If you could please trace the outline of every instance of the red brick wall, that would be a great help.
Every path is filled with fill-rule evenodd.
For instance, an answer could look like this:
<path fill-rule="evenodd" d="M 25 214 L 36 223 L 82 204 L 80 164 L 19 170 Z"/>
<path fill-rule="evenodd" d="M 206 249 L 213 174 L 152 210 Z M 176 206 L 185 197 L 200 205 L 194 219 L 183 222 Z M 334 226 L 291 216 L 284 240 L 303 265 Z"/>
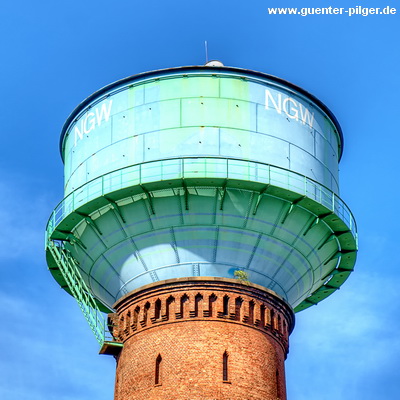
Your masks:
<path fill-rule="evenodd" d="M 272 294 L 252 285 L 242 285 L 235 281 L 226 279 L 217 281 L 197 278 L 192 280 L 165 281 L 132 293 L 120 300 L 116 306 L 118 311 L 119 327 L 114 333 L 124 342 L 124 347 L 118 358 L 115 394 L 115 400 L 149 399 L 194 400 L 233 400 L 260 399 L 267 400 L 286 399 L 284 365 L 288 349 L 288 336 L 293 328 L 293 313 L 285 303 Z M 228 381 L 223 381 L 223 358 L 226 351 Z M 156 380 L 156 369 L 160 372 Z M 210 311 L 210 297 L 212 306 Z"/>

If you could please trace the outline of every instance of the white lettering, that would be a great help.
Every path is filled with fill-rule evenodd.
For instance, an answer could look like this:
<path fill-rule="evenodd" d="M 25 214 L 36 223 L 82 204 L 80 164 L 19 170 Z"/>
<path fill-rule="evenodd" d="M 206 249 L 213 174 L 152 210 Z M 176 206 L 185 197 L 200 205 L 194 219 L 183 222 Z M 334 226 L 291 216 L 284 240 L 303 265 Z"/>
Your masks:
<path fill-rule="evenodd" d="M 99 110 L 97 107 L 96 110 L 97 125 L 100 127 L 103 119 L 106 123 L 108 121 L 110 116 L 112 104 L 112 100 L 110 100 L 108 104 L 108 110 L 106 104 L 102 104 L 102 105 L 99 112 Z"/>
<path fill-rule="evenodd" d="M 75 126 L 74 133 L 75 133 L 74 140 L 75 138 L 74 146 L 76 146 L 77 142 L 77 137 L 79 137 L 81 141 L 83 138 L 83 133 L 79 130 L 77 126 Z"/>
<path fill-rule="evenodd" d="M 298 120 L 298 111 L 296 107 L 297 107 L 297 103 L 298 102 L 294 101 L 290 96 L 283 101 L 283 105 L 285 113 L 288 117 L 292 119 L 296 119 L 297 122 Z M 293 104 L 293 107 L 290 107 L 290 105 L 288 109 L 287 103 L 289 103 Z M 291 114 L 292 110 L 294 114 Z"/>
<path fill-rule="evenodd" d="M 267 88 L 265 92 L 266 96 L 265 103 L 265 108 L 268 109 L 269 107 L 269 101 L 270 99 L 275 109 L 280 115 L 282 111 L 282 97 L 280 93 L 278 93 L 278 99 L 279 107 L 272 95 L 268 89 Z"/>
<path fill-rule="evenodd" d="M 265 109 L 275 109 L 276 113 L 282 114 L 282 109 L 289 119 L 290 118 L 300 122 L 304 125 L 307 124 L 313 129 L 314 117 L 314 113 L 301 104 L 291 97 L 287 97 L 282 101 L 282 93 L 277 93 L 275 98 L 269 90 L 265 88 Z M 269 107 L 271 103 L 272 107 Z"/>
<path fill-rule="evenodd" d="M 309 123 L 308 124 L 312 129 L 313 127 L 314 117 L 314 113 L 310 113 L 308 109 L 304 107 L 300 104 L 300 117 L 303 124 Z"/>
<path fill-rule="evenodd" d="M 94 118 L 95 114 L 93 112 L 89 112 L 85 117 L 82 123 L 84 133 L 87 134 L 94 129 L 95 129 L 96 122 Z M 89 129 L 88 126 L 88 120 L 89 122 Z"/>
<path fill-rule="evenodd" d="M 84 134 L 88 134 L 92 131 L 97 127 L 101 126 L 102 122 L 106 122 L 110 119 L 112 104 L 112 99 L 108 103 L 104 103 L 99 107 L 95 108 L 92 112 L 88 112 L 85 116 L 81 118 L 80 123 L 80 127 L 76 124 L 74 128 L 74 146 L 76 146 L 79 138 L 79 140 L 82 140 Z"/>

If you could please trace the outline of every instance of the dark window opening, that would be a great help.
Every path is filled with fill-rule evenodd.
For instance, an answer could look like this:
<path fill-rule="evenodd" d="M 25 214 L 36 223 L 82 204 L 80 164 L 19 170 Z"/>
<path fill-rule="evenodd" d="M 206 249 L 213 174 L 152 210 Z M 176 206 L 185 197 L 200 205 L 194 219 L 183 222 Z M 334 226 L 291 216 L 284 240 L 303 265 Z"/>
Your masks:
<path fill-rule="evenodd" d="M 266 309 L 265 305 L 262 304 L 260 307 L 260 322 L 262 327 L 265 327 L 265 315 Z"/>
<path fill-rule="evenodd" d="M 173 296 L 171 296 L 167 299 L 166 304 L 166 317 L 168 321 L 170 314 L 171 304 L 175 302 L 175 300 Z"/>
<path fill-rule="evenodd" d="M 194 313 L 195 317 L 198 317 L 199 315 L 199 308 L 200 310 L 202 299 L 203 301 L 203 297 L 200 293 L 195 296 L 195 308 Z"/>
<path fill-rule="evenodd" d="M 270 324 L 271 322 L 271 328 L 274 329 L 275 329 L 275 314 L 274 310 L 271 310 L 270 314 L 271 318 Z"/>
<path fill-rule="evenodd" d="M 255 304 L 253 300 L 251 300 L 249 304 L 249 322 L 250 324 L 254 324 L 254 310 Z"/>
<path fill-rule="evenodd" d="M 241 308 L 243 301 L 243 299 L 239 297 L 235 299 L 235 320 L 240 321 L 241 319 Z"/>
<path fill-rule="evenodd" d="M 126 317 L 125 326 L 125 330 L 129 330 L 130 329 L 131 319 L 131 313 L 129 310 Z"/>
<path fill-rule="evenodd" d="M 223 355 L 223 381 L 228 381 L 228 356 L 229 358 L 227 351 L 225 351 Z"/>
<path fill-rule="evenodd" d="M 181 297 L 180 304 L 180 310 L 181 318 L 185 318 L 186 316 L 186 309 L 187 307 L 185 305 L 187 302 L 188 304 L 189 298 L 187 294 L 185 294 Z"/>
<path fill-rule="evenodd" d="M 162 358 L 160 353 L 156 359 L 155 374 L 155 385 L 161 385 L 161 376 Z"/>
<path fill-rule="evenodd" d="M 229 309 L 229 298 L 226 294 L 223 298 L 223 315 L 228 315 Z"/>
<path fill-rule="evenodd" d="M 209 296 L 209 317 L 212 317 L 213 315 L 213 303 L 217 300 L 217 296 L 214 294 L 213 294 Z"/>
<path fill-rule="evenodd" d="M 161 300 L 159 299 L 155 302 L 155 306 L 154 317 L 156 320 L 160 318 L 161 314 Z"/>

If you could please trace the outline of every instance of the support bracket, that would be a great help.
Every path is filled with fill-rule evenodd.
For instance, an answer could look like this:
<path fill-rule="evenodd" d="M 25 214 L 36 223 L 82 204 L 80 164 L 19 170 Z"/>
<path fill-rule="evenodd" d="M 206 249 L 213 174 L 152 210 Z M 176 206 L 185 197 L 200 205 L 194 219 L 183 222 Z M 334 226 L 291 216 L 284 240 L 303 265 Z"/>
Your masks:
<path fill-rule="evenodd" d="M 221 190 L 222 191 L 220 203 L 220 210 L 223 210 L 223 204 L 225 199 L 227 188 L 227 181 L 225 180 L 224 184 Z"/>
<path fill-rule="evenodd" d="M 87 248 L 80 239 L 79 239 L 72 233 L 68 231 L 65 231 L 57 229 L 55 230 L 57 231 L 67 236 L 66 237 L 65 239 L 59 239 L 57 240 L 63 241 L 67 241 L 71 243 L 72 244 L 76 244 L 80 246 L 83 250 L 86 250 Z"/>
<path fill-rule="evenodd" d="M 151 214 L 155 215 L 155 212 L 151 195 L 148 190 L 143 187 L 143 185 L 139 185 L 141 188 L 143 192 L 146 196 L 147 200 L 148 201 L 151 212 Z"/>
<path fill-rule="evenodd" d="M 264 194 L 267 190 L 269 188 L 270 184 L 267 184 L 258 194 L 257 198 L 256 203 L 253 210 L 253 215 L 255 215 L 257 211 L 262 198 Z"/>
<path fill-rule="evenodd" d="M 185 210 L 189 211 L 189 194 L 188 189 L 186 183 L 184 179 L 182 179 L 182 185 L 184 190 L 184 194 Z"/>
<path fill-rule="evenodd" d="M 319 223 L 320 219 L 319 217 L 315 217 L 313 220 L 305 230 L 303 234 L 303 236 L 306 236 L 307 234 L 311 229 L 311 228 L 315 226 Z"/>
<path fill-rule="evenodd" d="M 319 250 L 326 244 L 335 238 L 337 236 L 333 233 L 331 233 L 322 243 L 318 248 L 317 250 Z"/>
<path fill-rule="evenodd" d="M 354 252 L 354 250 L 339 250 L 330 257 L 324 263 L 324 265 L 328 264 L 331 261 L 336 258 L 340 258 L 343 255 Z"/>
<path fill-rule="evenodd" d="M 121 219 L 123 223 L 126 223 L 126 221 L 122 214 L 120 207 L 117 204 L 117 203 L 108 197 L 107 196 L 103 196 L 111 205 L 112 207 L 117 213 Z"/>
<path fill-rule="evenodd" d="M 285 224 L 284 223 L 289 215 L 293 210 L 295 205 L 296 205 L 307 196 L 301 196 L 301 197 L 293 201 L 290 205 L 287 212 L 286 213 L 281 222 L 281 224 Z"/>
<path fill-rule="evenodd" d="M 92 226 L 95 231 L 101 236 L 103 235 L 102 231 L 100 229 L 93 219 L 87 214 L 86 214 L 79 212 L 75 211 L 78 215 L 82 216 L 87 223 L 88 225 Z"/>

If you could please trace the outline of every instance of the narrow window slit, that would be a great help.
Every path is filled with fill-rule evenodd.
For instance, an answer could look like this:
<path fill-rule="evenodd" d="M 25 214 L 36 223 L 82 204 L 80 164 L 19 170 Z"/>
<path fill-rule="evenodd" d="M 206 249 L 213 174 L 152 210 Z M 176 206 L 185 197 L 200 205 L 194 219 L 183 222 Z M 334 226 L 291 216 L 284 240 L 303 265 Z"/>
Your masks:
<path fill-rule="evenodd" d="M 155 320 L 158 320 L 160 318 L 161 314 L 161 301 L 162 300 L 158 299 L 157 300 L 155 303 L 155 307 L 154 316 Z"/>
<path fill-rule="evenodd" d="M 132 328 L 133 330 L 137 330 L 138 326 L 139 316 L 140 311 L 140 307 L 138 306 L 137 306 L 134 311 L 133 318 Z"/>
<path fill-rule="evenodd" d="M 215 294 L 211 294 L 209 297 L 208 313 L 209 314 L 204 316 L 214 317 L 213 316 L 213 306 L 216 300 L 217 300 L 217 296 Z"/>
<path fill-rule="evenodd" d="M 172 306 L 175 301 L 175 298 L 172 296 L 171 296 L 167 299 L 166 304 L 166 315 L 165 319 L 168 320 L 169 320 Z"/>
<path fill-rule="evenodd" d="M 199 293 L 195 296 L 195 306 L 194 315 L 195 317 L 199 317 L 200 316 L 200 312 L 199 312 L 202 307 L 203 296 Z"/>
<path fill-rule="evenodd" d="M 223 355 L 223 382 L 229 382 L 228 369 L 228 360 L 229 356 L 226 350 Z"/>
<path fill-rule="evenodd" d="M 147 325 L 148 321 L 148 312 L 150 308 L 150 304 L 151 303 L 147 302 L 144 307 L 143 318 L 142 322 L 141 320 L 141 324 L 144 328 Z"/>
<path fill-rule="evenodd" d="M 227 316 L 229 312 L 229 298 L 226 294 L 223 298 L 223 315 Z"/>
<path fill-rule="evenodd" d="M 262 328 L 265 328 L 266 320 L 265 322 L 265 317 L 266 309 L 265 305 L 262 304 L 260 307 L 260 324 Z"/>
<path fill-rule="evenodd" d="M 252 299 L 249 304 L 249 324 L 253 325 L 254 323 L 254 313 L 255 303 Z"/>
<path fill-rule="evenodd" d="M 155 385 L 160 385 L 162 384 L 161 379 L 162 358 L 160 353 L 156 359 L 155 374 Z"/>
<path fill-rule="evenodd" d="M 236 321 L 240 321 L 241 319 L 241 308 L 243 301 L 244 300 L 240 297 L 239 297 L 235 299 L 235 319 Z"/>
<path fill-rule="evenodd" d="M 185 294 L 181 297 L 180 302 L 180 318 L 185 318 L 187 317 L 186 312 L 188 306 L 189 298 L 187 294 Z"/>

